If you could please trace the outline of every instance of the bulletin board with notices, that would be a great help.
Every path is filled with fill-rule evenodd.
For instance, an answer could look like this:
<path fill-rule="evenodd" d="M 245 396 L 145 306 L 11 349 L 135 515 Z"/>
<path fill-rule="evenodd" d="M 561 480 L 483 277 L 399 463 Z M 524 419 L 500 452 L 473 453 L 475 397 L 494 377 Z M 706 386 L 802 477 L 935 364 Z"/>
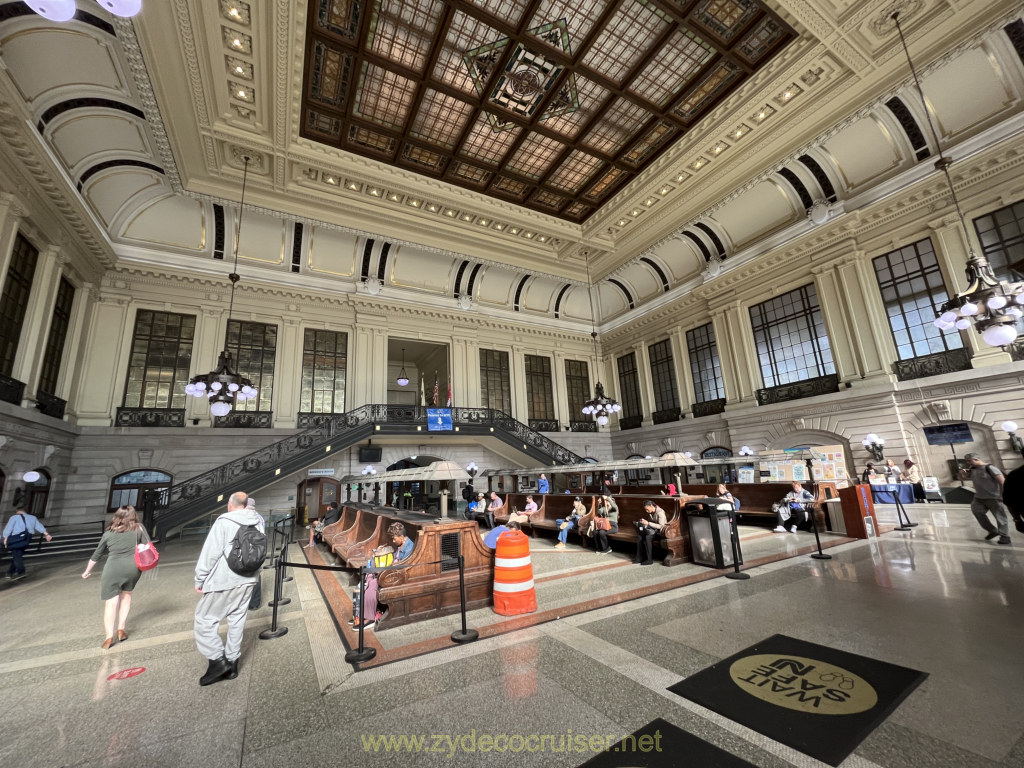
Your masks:
<path fill-rule="evenodd" d="M 844 445 L 816 446 L 810 448 L 761 453 L 758 457 L 759 468 L 757 482 L 808 482 L 829 481 L 836 482 L 837 487 L 845 487 L 849 482 Z M 813 457 L 810 471 L 807 467 L 806 459 L 809 456 Z"/>

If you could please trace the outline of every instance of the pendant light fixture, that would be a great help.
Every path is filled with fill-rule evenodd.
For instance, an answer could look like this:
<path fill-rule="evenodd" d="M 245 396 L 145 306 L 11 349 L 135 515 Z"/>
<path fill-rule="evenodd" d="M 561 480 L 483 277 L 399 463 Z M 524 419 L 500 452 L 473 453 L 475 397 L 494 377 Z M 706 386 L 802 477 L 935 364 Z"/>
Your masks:
<path fill-rule="evenodd" d="M 611 415 L 621 411 L 621 406 L 612 398 L 606 396 L 601 381 L 597 380 L 595 387 L 595 394 L 593 398 L 587 401 L 582 409 L 582 414 L 592 416 L 599 426 L 606 426 Z M 596 315 L 590 269 L 588 252 L 585 257 L 586 261 L 588 285 L 588 293 L 592 316 L 592 337 L 594 345 L 594 352 L 595 366 L 598 358 L 598 348 L 596 326 Z M 597 379 L 597 373 L 595 369 L 595 379 Z"/>
<path fill-rule="evenodd" d="M 396 380 L 396 382 L 400 387 L 404 387 L 408 385 L 410 381 L 406 373 L 404 362 L 404 348 L 402 348 L 402 366 L 399 374 Z"/>
<path fill-rule="evenodd" d="M 225 349 L 220 353 L 217 369 L 206 374 L 195 376 L 185 388 L 186 393 L 199 398 L 206 397 L 210 402 L 210 411 L 213 416 L 223 417 L 230 413 L 233 405 L 238 402 L 256 398 L 258 394 L 257 390 L 249 379 L 243 377 L 232 368 L 232 356 L 225 344 Z M 230 299 L 227 319 L 230 324 L 233 307 L 235 287 L 240 278 L 237 272 L 238 256 L 248 168 L 250 157 L 244 156 L 244 167 L 239 212 L 235 239 L 233 272 L 228 275 L 231 285 Z"/>
<path fill-rule="evenodd" d="M 37 14 L 50 21 L 63 22 L 71 20 L 76 12 L 76 0 L 25 0 L 26 5 Z M 129 18 L 138 14 L 141 10 L 143 0 L 97 0 L 98 4 L 112 14 L 120 17 Z"/>

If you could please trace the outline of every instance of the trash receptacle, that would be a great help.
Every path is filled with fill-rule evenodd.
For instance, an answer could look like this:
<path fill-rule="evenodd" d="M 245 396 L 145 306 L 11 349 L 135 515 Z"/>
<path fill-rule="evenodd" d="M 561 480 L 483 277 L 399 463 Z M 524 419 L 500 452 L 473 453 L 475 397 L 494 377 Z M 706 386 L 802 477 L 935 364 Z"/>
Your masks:
<path fill-rule="evenodd" d="M 732 503 L 725 499 L 715 498 L 692 499 L 684 505 L 684 511 L 688 521 L 693 562 L 721 569 L 733 565 L 733 554 L 729 516 L 732 511 Z"/>

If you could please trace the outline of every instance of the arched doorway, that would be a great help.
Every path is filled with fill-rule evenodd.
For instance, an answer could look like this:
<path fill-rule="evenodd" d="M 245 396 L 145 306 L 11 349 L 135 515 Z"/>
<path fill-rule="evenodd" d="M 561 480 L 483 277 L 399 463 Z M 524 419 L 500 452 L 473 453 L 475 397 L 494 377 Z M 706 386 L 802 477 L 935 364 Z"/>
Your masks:
<path fill-rule="evenodd" d="M 734 466 L 727 462 L 720 464 L 711 463 L 704 464 L 697 475 L 704 474 L 700 481 L 707 484 L 730 483 L 736 482 L 736 474 Z M 731 449 L 721 446 L 713 446 L 701 451 L 701 460 L 708 460 L 730 458 L 734 455 Z"/>
<path fill-rule="evenodd" d="M 138 511 L 144 507 L 148 490 L 159 494 L 156 500 L 156 506 L 165 506 L 167 502 L 167 496 L 169 488 L 172 484 L 172 475 L 157 469 L 136 469 L 127 471 L 116 476 L 111 481 L 107 512 L 111 514 L 123 506 L 134 506 Z"/>
<path fill-rule="evenodd" d="M 400 509 L 429 509 L 434 506 L 436 512 L 440 510 L 440 484 L 436 481 L 423 482 L 418 481 L 388 483 L 385 493 L 384 503 Z M 431 455 L 418 454 L 401 459 L 386 467 L 386 471 L 424 467 L 444 459 Z M 457 492 L 452 498 L 459 499 Z"/>
<path fill-rule="evenodd" d="M 26 483 L 25 489 L 26 495 L 24 506 L 26 512 L 39 518 L 43 518 L 46 511 L 51 480 L 50 474 L 42 467 L 35 470 L 39 475 L 38 479 L 31 483 Z"/>

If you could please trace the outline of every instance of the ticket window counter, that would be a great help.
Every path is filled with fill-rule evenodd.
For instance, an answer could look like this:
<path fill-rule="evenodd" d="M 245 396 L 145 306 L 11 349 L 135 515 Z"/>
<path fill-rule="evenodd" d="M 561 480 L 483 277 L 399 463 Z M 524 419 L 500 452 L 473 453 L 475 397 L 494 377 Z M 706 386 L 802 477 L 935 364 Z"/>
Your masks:
<path fill-rule="evenodd" d="M 340 490 L 340 482 L 332 478 L 322 477 L 313 477 L 304 480 L 298 484 L 296 497 L 297 501 L 296 507 L 300 524 L 305 525 L 312 519 L 322 517 L 331 502 L 341 503 Z"/>

